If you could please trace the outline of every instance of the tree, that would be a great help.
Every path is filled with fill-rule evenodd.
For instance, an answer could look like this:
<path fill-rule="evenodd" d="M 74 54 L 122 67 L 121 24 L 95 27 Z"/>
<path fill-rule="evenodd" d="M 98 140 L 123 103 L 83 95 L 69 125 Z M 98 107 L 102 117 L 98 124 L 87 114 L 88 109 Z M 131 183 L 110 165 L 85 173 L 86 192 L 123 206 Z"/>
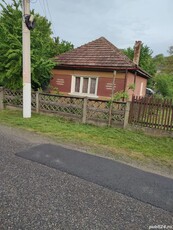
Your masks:
<path fill-rule="evenodd" d="M 15 1 L 13 1 L 13 6 L 8 5 L 3 1 L 4 5 L 0 2 L 0 6 L 2 9 L 0 17 L 0 84 L 12 88 L 18 88 L 22 87 L 21 76 L 22 78 L 22 68 L 21 70 L 22 62 L 22 45 L 21 41 L 22 37 L 21 22 L 21 11 L 19 10 L 19 6 L 20 4 Z"/>
<path fill-rule="evenodd" d="M 157 55 L 153 58 L 153 60 L 155 65 L 158 73 L 162 71 L 165 65 L 165 58 L 163 54 L 159 54 Z"/>
<path fill-rule="evenodd" d="M 61 42 L 59 37 L 54 37 L 54 39 L 56 47 L 56 55 L 58 55 L 62 53 L 64 53 L 73 49 L 74 49 L 74 45 L 70 42 L 63 40 L 61 40 Z"/>
<path fill-rule="evenodd" d="M 156 66 L 157 72 L 158 73 L 165 73 L 170 75 L 171 73 L 173 76 L 173 46 L 170 46 L 168 50 L 169 56 L 164 57 L 164 55 L 163 54 L 159 54 L 154 57 L 153 60 Z"/>
<path fill-rule="evenodd" d="M 154 78 L 153 79 L 156 92 L 157 91 L 164 97 L 173 98 L 173 46 L 170 46 L 168 51 L 169 55 L 170 56 L 164 57 L 164 55 L 162 54 L 157 55 L 153 58 L 155 65 L 156 63 L 157 72 Z"/>
<path fill-rule="evenodd" d="M 154 75 L 156 72 L 156 67 L 153 60 L 152 55 L 153 51 L 146 45 L 142 44 L 141 47 L 140 57 L 139 64 L 140 67 L 151 75 Z M 134 54 L 134 48 L 128 47 L 130 48 L 124 49 L 124 53 L 132 60 L 133 60 Z"/>
<path fill-rule="evenodd" d="M 161 73 L 163 74 L 158 74 L 154 77 L 155 85 L 156 90 L 164 97 L 173 98 L 173 76 L 168 74 L 165 74 Z"/>
<path fill-rule="evenodd" d="M 12 4 L 8 4 L 3 0 L 1 1 L 4 3 L 0 3 L 1 10 L 0 15 L 0 84 L 6 87 L 13 89 L 22 89 L 22 21 L 21 0 L 12 0 Z M 31 78 L 32 88 L 35 90 L 39 88 L 43 89 L 49 84 L 51 76 L 51 70 L 55 65 L 53 57 L 62 51 L 57 51 L 62 48 L 60 42 L 59 47 L 52 37 L 51 23 L 46 19 L 33 11 L 31 12 L 34 16 L 36 21 L 36 25 L 35 29 L 31 33 Z M 68 42 L 63 41 L 63 49 Z M 68 47 L 65 48 L 68 50 Z"/>
<path fill-rule="evenodd" d="M 173 55 L 173 46 L 170 46 L 168 50 L 168 52 L 170 56 Z"/>
<path fill-rule="evenodd" d="M 170 46 L 168 50 L 169 56 L 167 57 L 165 57 L 165 65 L 163 70 L 165 73 L 172 74 L 173 76 L 173 46 Z"/>

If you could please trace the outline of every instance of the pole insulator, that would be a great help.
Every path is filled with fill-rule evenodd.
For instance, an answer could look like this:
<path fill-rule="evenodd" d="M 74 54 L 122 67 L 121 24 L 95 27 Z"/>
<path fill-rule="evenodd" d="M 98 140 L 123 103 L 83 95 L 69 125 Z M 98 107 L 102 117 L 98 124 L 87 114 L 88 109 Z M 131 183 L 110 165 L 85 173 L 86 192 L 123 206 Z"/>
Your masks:
<path fill-rule="evenodd" d="M 35 25 L 35 23 L 33 15 L 25 15 L 25 23 L 28 29 L 30 30 L 34 29 Z"/>

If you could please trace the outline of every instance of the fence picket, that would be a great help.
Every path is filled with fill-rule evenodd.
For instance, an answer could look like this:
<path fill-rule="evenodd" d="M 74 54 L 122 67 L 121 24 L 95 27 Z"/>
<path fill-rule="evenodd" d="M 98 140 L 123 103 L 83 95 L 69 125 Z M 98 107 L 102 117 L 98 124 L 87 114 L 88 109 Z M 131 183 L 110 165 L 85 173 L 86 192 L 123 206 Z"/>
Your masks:
<path fill-rule="evenodd" d="M 172 104 L 171 102 L 171 113 L 170 126 L 170 130 L 173 130 L 173 101 L 171 99 Z"/>
<path fill-rule="evenodd" d="M 172 100 L 165 99 L 165 100 L 156 99 L 151 97 L 149 98 L 139 98 L 135 97 L 137 98 L 133 98 L 131 105 L 129 117 L 129 123 L 131 124 L 135 124 L 147 127 L 160 129 L 163 130 L 168 130 L 172 131 L 173 127 L 173 104 Z"/>

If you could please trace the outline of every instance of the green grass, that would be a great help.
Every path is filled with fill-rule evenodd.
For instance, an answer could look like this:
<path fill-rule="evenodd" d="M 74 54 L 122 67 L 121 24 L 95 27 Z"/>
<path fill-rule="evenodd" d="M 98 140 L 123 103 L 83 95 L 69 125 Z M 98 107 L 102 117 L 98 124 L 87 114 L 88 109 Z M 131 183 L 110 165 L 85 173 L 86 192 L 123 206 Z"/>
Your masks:
<path fill-rule="evenodd" d="M 36 114 L 32 114 L 32 118 L 28 119 L 23 119 L 21 111 L 4 110 L 0 112 L 0 123 L 12 126 L 18 127 L 46 135 L 52 138 L 60 143 L 72 144 L 80 148 L 88 149 L 98 154 L 104 152 L 105 155 L 109 154 L 113 155 L 118 158 L 122 157 L 144 161 L 145 160 L 151 160 L 168 166 L 173 168 L 173 139 L 166 137 L 158 137 L 148 136 L 140 132 L 134 132 L 126 130 L 116 128 L 102 127 L 98 127 L 90 125 L 85 125 L 71 122 L 55 116 L 42 115 Z"/>

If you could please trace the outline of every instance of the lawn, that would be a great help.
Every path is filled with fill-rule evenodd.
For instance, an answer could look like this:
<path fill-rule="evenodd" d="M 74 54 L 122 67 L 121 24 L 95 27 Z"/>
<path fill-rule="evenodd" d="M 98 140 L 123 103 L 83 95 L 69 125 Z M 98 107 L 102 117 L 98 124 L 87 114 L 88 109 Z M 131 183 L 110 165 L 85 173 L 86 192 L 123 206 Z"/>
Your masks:
<path fill-rule="evenodd" d="M 158 137 L 148 136 L 140 132 L 134 132 L 118 128 L 100 127 L 72 122 L 56 116 L 41 115 L 37 114 L 32 114 L 32 118 L 28 119 L 22 119 L 22 112 L 18 111 L 8 110 L 4 110 L 0 112 L 0 123 L 40 133 L 52 138 L 59 143 L 74 146 L 80 149 L 88 150 L 88 151 L 117 159 L 128 159 L 135 160 L 143 162 L 148 162 L 152 161 L 164 166 L 168 166 L 173 168 L 173 138 L 163 137 Z"/>

